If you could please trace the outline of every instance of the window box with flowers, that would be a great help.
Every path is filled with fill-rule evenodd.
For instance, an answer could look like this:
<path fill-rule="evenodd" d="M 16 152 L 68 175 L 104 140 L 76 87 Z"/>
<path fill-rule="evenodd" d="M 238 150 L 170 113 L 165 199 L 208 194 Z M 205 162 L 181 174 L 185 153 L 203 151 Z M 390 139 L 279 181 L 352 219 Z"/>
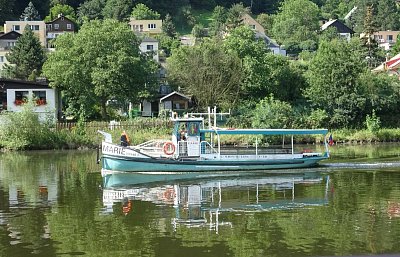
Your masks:
<path fill-rule="evenodd" d="M 38 99 L 37 98 L 36 103 L 37 106 L 46 105 L 47 103 L 45 99 Z"/>
<path fill-rule="evenodd" d="M 17 98 L 14 102 L 15 105 L 19 106 L 24 104 L 27 102 L 24 100 L 18 99 Z"/>

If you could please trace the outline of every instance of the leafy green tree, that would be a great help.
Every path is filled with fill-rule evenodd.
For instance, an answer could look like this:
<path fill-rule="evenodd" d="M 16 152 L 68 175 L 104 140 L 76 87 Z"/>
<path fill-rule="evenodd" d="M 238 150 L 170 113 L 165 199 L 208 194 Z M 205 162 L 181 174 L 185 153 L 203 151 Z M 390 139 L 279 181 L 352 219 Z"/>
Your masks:
<path fill-rule="evenodd" d="M 176 32 L 175 26 L 172 20 L 172 17 L 168 14 L 167 14 L 163 22 L 162 27 L 162 32 L 166 35 L 172 38 L 176 38 L 177 33 Z"/>
<path fill-rule="evenodd" d="M 106 3 L 102 11 L 104 18 L 109 19 L 114 19 L 119 21 L 123 21 L 127 19 L 129 16 L 131 12 L 132 6 L 132 1 L 130 0 L 106 0 Z"/>
<path fill-rule="evenodd" d="M 365 96 L 361 94 L 362 88 L 358 82 L 359 75 L 366 69 L 366 62 L 361 53 L 362 49 L 359 41 L 355 40 L 348 44 L 345 40 L 335 40 L 329 41 L 322 41 L 315 56 L 311 61 L 306 75 L 309 86 L 304 92 L 305 95 L 309 100 L 312 106 L 325 110 L 330 117 L 331 125 L 336 127 L 347 126 L 357 121 L 360 117 L 365 106 L 366 101 Z"/>
<path fill-rule="evenodd" d="M 190 0 L 190 2 L 191 6 L 195 9 L 200 9 L 211 10 L 216 6 L 216 2 L 213 0 Z"/>
<path fill-rule="evenodd" d="M 227 25 L 229 29 L 233 29 L 241 25 L 242 25 L 243 19 L 243 15 L 248 14 L 250 13 L 250 9 L 246 7 L 241 3 L 240 4 L 236 4 L 232 5 L 232 7 L 228 9 L 227 14 L 226 25 Z"/>
<path fill-rule="evenodd" d="M 221 48 L 219 40 L 203 40 L 200 44 L 190 48 L 184 47 L 177 48 L 167 62 L 169 70 L 169 80 L 174 84 L 181 87 L 184 92 L 193 96 L 196 100 L 199 108 L 205 108 L 208 106 L 218 106 L 224 109 L 228 109 L 235 105 L 238 98 L 243 73 L 241 67 L 240 60 L 236 55 L 228 54 Z"/>
<path fill-rule="evenodd" d="M 140 42 L 133 32 L 129 30 L 128 25 L 112 20 L 93 20 L 83 24 L 78 33 L 74 34 L 68 33 L 57 38 L 56 43 L 56 51 L 50 55 L 43 68 L 44 75 L 51 81 L 51 85 L 64 90 L 70 108 L 75 114 L 84 112 L 91 116 L 97 105 L 100 109 L 103 120 L 107 118 L 107 101 L 110 100 L 138 102 L 143 96 L 147 96 L 156 89 L 155 74 L 157 66 L 150 56 L 140 54 L 138 50 Z"/>
<path fill-rule="evenodd" d="M 280 44 L 284 44 L 289 53 L 297 53 L 312 46 L 317 46 L 310 41 L 316 42 L 316 33 L 319 29 L 319 9 L 317 5 L 308 0 L 285 0 L 280 7 L 280 12 L 275 16 L 272 31 L 274 37 Z M 311 51 L 316 49 L 307 49 Z"/>
<path fill-rule="evenodd" d="M 376 20 L 379 25 L 379 30 L 398 30 L 400 27 L 400 22 L 399 15 L 400 15 L 398 7 L 395 1 L 389 0 L 380 0 L 378 5 L 377 7 L 377 11 Z"/>
<path fill-rule="evenodd" d="M 252 126 L 256 128 L 273 128 L 277 129 L 286 128 L 292 128 L 293 124 L 293 120 L 294 118 L 292 106 L 288 103 L 276 99 L 271 95 L 266 97 L 259 102 L 253 112 L 253 119 Z"/>
<path fill-rule="evenodd" d="M 179 48 L 181 45 L 179 39 L 171 37 L 163 33 L 161 34 L 156 36 L 156 38 L 159 42 L 159 49 L 163 51 L 165 53 L 166 57 L 169 57 L 173 50 Z"/>
<path fill-rule="evenodd" d="M 137 20 L 156 20 L 160 19 L 160 14 L 157 12 L 152 10 L 145 5 L 141 3 L 138 3 L 133 9 L 131 15 L 131 17 L 135 18 Z"/>
<path fill-rule="evenodd" d="M 32 2 L 29 2 L 28 6 L 25 9 L 20 17 L 20 20 L 36 21 L 41 19 L 40 18 L 39 14 L 37 10 Z"/>
<path fill-rule="evenodd" d="M 46 22 L 51 21 L 55 19 L 61 14 L 73 21 L 76 22 L 76 18 L 75 11 L 71 6 L 67 5 L 65 5 L 57 4 L 50 9 L 50 11 L 49 15 L 45 17 L 44 21 Z"/>
<path fill-rule="evenodd" d="M 273 25 L 273 17 L 274 16 L 270 15 L 264 13 L 262 13 L 258 15 L 256 19 L 263 27 L 266 35 L 269 35 Z"/>
<path fill-rule="evenodd" d="M 327 19 L 343 19 L 348 12 L 355 6 L 356 6 L 356 0 L 349 0 L 345 1 L 339 0 L 330 0 L 325 2 L 323 6 L 321 8 L 322 16 Z"/>
<path fill-rule="evenodd" d="M 220 6 L 216 6 L 213 11 L 211 18 L 212 20 L 210 24 L 209 23 L 210 30 L 209 34 L 213 36 L 221 36 L 222 38 L 222 33 L 224 30 L 227 17 L 227 11 L 224 7 Z"/>
<path fill-rule="evenodd" d="M 400 83 L 397 76 L 389 76 L 386 72 L 377 74 L 367 71 L 360 74 L 358 81 L 359 85 L 362 85 L 362 94 L 366 96 L 366 104 L 364 110 L 364 114 L 373 113 L 371 112 L 375 111 L 380 114 L 388 114 L 397 112 L 399 106 L 400 100 Z"/>
<path fill-rule="evenodd" d="M 7 20 L 8 20 L 12 19 L 15 0 L 0 0 L 0 23 L 2 24 Z"/>
<path fill-rule="evenodd" d="M 23 79 L 27 79 L 31 76 L 36 76 L 40 74 L 42 67 L 46 57 L 44 50 L 38 38 L 34 34 L 31 30 L 29 26 L 26 26 L 22 35 L 18 39 L 16 43 L 15 47 L 11 48 L 10 52 L 5 56 L 10 63 L 11 64 L 6 66 L 7 71 L 14 78 Z"/>
<path fill-rule="evenodd" d="M 300 93 L 299 88 L 303 87 L 299 74 L 293 70 L 286 57 L 277 55 L 273 55 L 267 47 L 267 43 L 263 40 L 256 38 L 254 33 L 248 26 L 242 26 L 233 29 L 224 41 L 223 48 L 229 53 L 237 55 L 241 59 L 244 75 L 242 85 L 242 92 L 241 99 L 244 101 L 253 101 L 257 102 L 272 93 L 278 98 L 282 100 L 294 101 Z"/>
<path fill-rule="evenodd" d="M 397 37 L 396 43 L 395 43 L 390 51 L 392 56 L 394 56 L 399 53 L 400 53 L 400 33 Z"/>
<path fill-rule="evenodd" d="M 193 27 L 192 31 L 192 35 L 196 38 L 194 39 L 199 39 L 203 38 L 207 36 L 207 33 L 203 25 L 201 24 L 197 24 Z"/>
<path fill-rule="evenodd" d="M 78 20 L 81 24 L 86 20 L 102 19 L 103 18 L 102 11 L 105 5 L 106 1 L 107 0 L 89 0 L 80 5 L 77 12 Z"/>

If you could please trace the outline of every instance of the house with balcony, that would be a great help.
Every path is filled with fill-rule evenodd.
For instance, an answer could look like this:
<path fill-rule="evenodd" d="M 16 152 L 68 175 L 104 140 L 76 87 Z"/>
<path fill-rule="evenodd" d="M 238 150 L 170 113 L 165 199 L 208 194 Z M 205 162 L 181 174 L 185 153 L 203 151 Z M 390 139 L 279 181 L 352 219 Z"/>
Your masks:
<path fill-rule="evenodd" d="M 6 56 L 7 53 L 9 53 L 10 49 L 15 46 L 16 42 L 21 35 L 21 34 L 15 31 L 9 31 L 11 32 L 4 33 L 0 33 L 0 77 L 4 77 L 3 76 L 4 65 L 8 63 Z"/>
<path fill-rule="evenodd" d="M 344 23 L 337 19 L 333 19 L 326 22 L 321 26 L 321 31 L 323 31 L 329 28 L 335 28 L 340 36 L 348 41 L 350 41 L 351 37 L 353 36 L 355 32 L 350 28 L 344 24 Z"/>
<path fill-rule="evenodd" d="M 373 33 L 373 37 L 380 47 L 384 48 L 386 51 L 390 50 L 397 40 L 397 37 L 400 33 L 400 31 L 378 31 Z"/>
<path fill-rule="evenodd" d="M 132 31 L 149 36 L 149 37 L 157 35 L 162 33 L 162 20 L 137 20 L 133 18 L 131 18 L 129 22 L 129 26 Z"/>
<path fill-rule="evenodd" d="M 47 48 L 53 48 L 52 40 L 63 34 L 66 33 L 74 33 L 76 30 L 76 26 L 74 22 L 68 18 L 61 14 L 57 16 L 57 18 L 49 22 L 46 22 L 46 32 Z"/>
<path fill-rule="evenodd" d="M 26 26 L 29 26 L 33 33 L 38 36 L 40 42 L 43 47 L 46 47 L 47 43 L 46 36 L 46 25 L 44 21 L 6 21 L 4 25 L 4 32 L 7 33 L 11 31 L 15 31 L 21 34 L 22 34 Z"/>
<path fill-rule="evenodd" d="M 38 114 L 40 119 L 44 120 L 49 115 L 57 119 L 61 116 L 61 97 L 59 92 L 57 89 L 49 87 L 47 81 L 28 81 L 13 79 L 8 79 L 0 78 L 0 112 L 6 110 L 10 112 L 16 112 L 21 111 L 23 106 L 29 99 L 35 102 L 34 111 Z"/>

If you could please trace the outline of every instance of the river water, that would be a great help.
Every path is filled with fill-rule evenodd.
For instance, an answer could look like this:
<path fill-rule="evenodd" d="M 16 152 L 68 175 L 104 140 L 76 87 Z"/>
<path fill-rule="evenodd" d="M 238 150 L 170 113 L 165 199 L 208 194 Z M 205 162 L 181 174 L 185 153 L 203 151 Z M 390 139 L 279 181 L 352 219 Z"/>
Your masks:
<path fill-rule="evenodd" d="M 77 151 L 10 153 L 0 154 L 0 256 L 172 256 L 323 256 L 400 255 L 400 145 L 396 144 L 379 145 L 332 146 L 332 158 L 316 168 L 308 169 L 261 172 L 227 176 L 214 175 L 192 178 L 184 177 L 180 174 L 174 177 L 106 174 L 102 177 L 101 169 L 95 162 L 97 154 L 93 151 Z"/>

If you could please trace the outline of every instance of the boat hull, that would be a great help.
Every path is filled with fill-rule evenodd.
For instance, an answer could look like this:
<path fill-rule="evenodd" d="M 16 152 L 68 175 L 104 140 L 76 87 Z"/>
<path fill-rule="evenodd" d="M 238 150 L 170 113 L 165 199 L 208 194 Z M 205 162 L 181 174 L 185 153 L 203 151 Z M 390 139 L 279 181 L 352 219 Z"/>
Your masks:
<path fill-rule="evenodd" d="M 249 160 L 245 161 L 241 160 L 235 161 L 231 160 L 227 161 L 213 160 L 181 160 L 149 158 L 122 158 L 120 157 L 103 155 L 102 160 L 102 168 L 108 170 L 116 171 L 137 172 L 175 171 L 195 172 L 214 171 L 237 171 L 260 170 L 280 169 L 303 168 L 316 166 L 318 162 L 327 158 L 322 156 L 314 157 L 309 157 L 294 159 L 264 160 Z"/>

